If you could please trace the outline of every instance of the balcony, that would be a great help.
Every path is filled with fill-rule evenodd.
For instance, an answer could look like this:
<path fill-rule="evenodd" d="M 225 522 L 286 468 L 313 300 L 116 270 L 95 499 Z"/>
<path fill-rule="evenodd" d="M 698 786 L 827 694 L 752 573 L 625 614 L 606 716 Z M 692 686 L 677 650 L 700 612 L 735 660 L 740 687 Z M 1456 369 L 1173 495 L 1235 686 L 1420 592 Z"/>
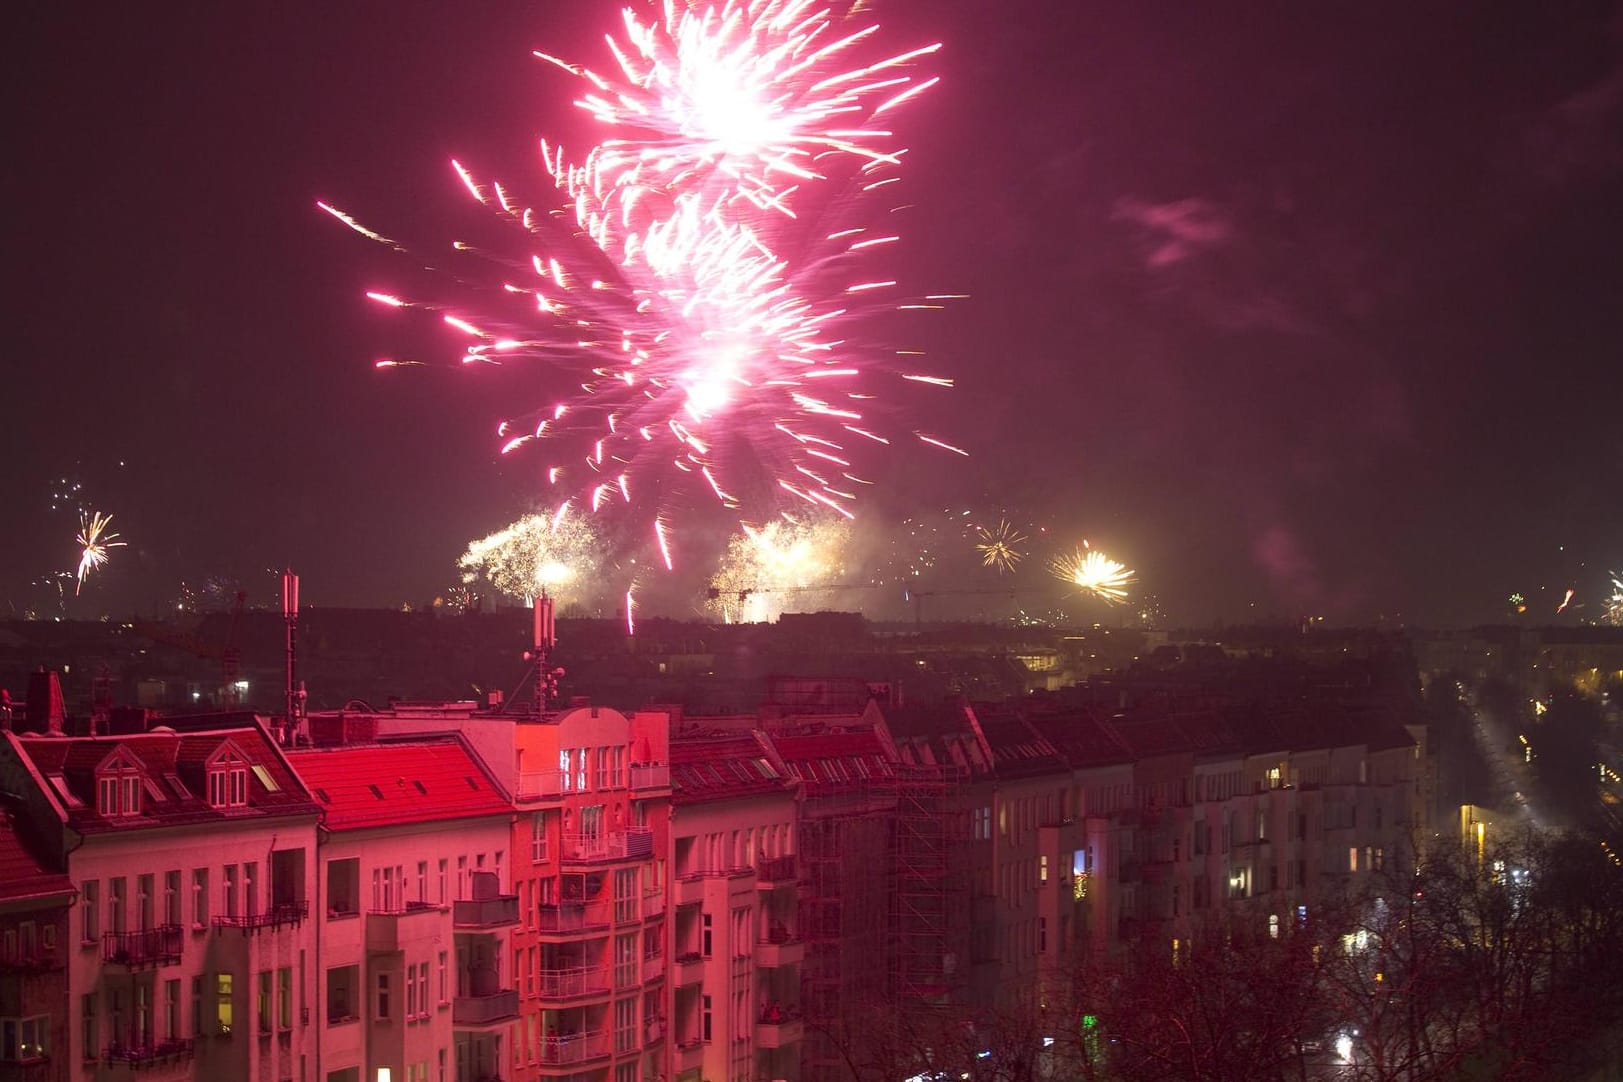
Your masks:
<path fill-rule="evenodd" d="M 677 955 L 673 975 L 673 982 L 677 987 L 698 983 L 702 980 L 705 960 L 698 952 L 685 952 Z"/>
<path fill-rule="evenodd" d="M 453 926 L 459 930 L 479 930 L 515 925 L 519 922 L 518 895 L 500 895 L 491 898 L 453 901 Z"/>
<path fill-rule="evenodd" d="M 653 955 L 644 957 L 642 964 L 642 978 L 644 982 L 651 982 L 662 978 L 666 970 L 664 955 Z"/>
<path fill-rule="evenodd" d="M 756 866 L 757 886 L 761 889 L 770 890 L 780 886 L 792 884 L 796 879 L 796 863 L 793 855 L 759 859 Z"/>
<path fill-rule="evenodd" d="M 15 951 L 0 956 L 0 972 L 23 973 L 37 973 L 57 971 L 63 968 L 65 962 L 58 951 L 35 947 L 25 951 Z"/>
<path fill-rule="evenodd" d="M 598 969 L 582 967 L 559 969 L 544 969 L 540 971 L 539 997 L 549 1000 L 562 1000 L 587 997 L 606 996 L 610 990 L 605 976 Z"/>
<path fill-rule="evenodd" d="M 674 883 L 674 901 L 677 906 L 691 905 L 702 902 L 704 893 L 704 880 L 702 872 L 694 871 L 680 872 Z"/>
<path fill-rule="evenodd" d="M 518 995 L 515 989 L 503 989 L 488 994 L 456 996 L 452 1003 L 452 1025 L 457 1028 L 478 1028 L 507 1023 L 518 1016 Z"/>
<path fill-rule="evenodd" d="M 607 902 L 571 903 L 559 905 L 542 905 L 538 907 L 538 932 L 544 936 L 551 937 L 604 934 L 611 928 L 611 911 Z"/>
<path fill-rule="evenodd" d="M 605 1031 L 594 1031 L 558 1036 L 542 1037 L 539 1051 L 541 1063 L 546 1066 L 580 1064 L 606 1057 L 610 1054 L 609 1034 Z"/>
<path fill-rule="evenodd" d="M 518 802 L 555 802 L 561 800 L 566 793 L 573 791 L 570 785 L 570 779 L 566 772 L 557 770 L 519 774 L 516 796 Z"/>
<path fill-rule="evenodd" d="M 697 1034 L 687 1033 L 677 1037 L 675 1044 L 675 1068 L 678 1073 L 702 1067 L 705 1042 Z"/>
<path fill-rule="evenodd" d="M 768 968 L 800 964 L 804 959 L 804 942 L 786 938 L 773 938 L 757 942 L 755 949 L 755 957 L 757 965 Z"/>
<path fill-rule="evenodd" d="M 234 928 L 239 929 L 244 933 L 265 929 L 275 929 L 285 926 L 296 926 L 309 916 L 309 904 L 308 899 L 275 903 L 266 912 L 244 915 L 215 917 L 212 922 L 215 929 Z"/>
<path fill-rule="evenodd" d="M 670 789 L 670 769 L 668 765 L 658 764 L 631 764 L 630 769 L 630 786 L 631 790 Z"/>
<path fill-rule="evenodd" d="M 444 913 L 437 905 L 423 903 L 409 903 L 403 910 L 370 910 L 366 916 L 366 950 L 371 953 L 391 953 L 404 950 L 410 944 L 427 942 L 441 930 L 441 921 L 432 918 Z"/>
<path fill-rule="evenodd" d="M 664 915 L 666 908 L 664 891 L 655 890 L 644 894 L 642 900 L 641 911 L 644 919 L 653 919 Z"/>
<path fill-rule="evenodd" d="M 781 1008 L 771 1005 L 759 1016 L 756 1027 L 756 1048 L 770 1050 L 782 1048 L 802 1041 L 804 1036 L 804 1024 L 797 1008 Z"/>
<path fill-rule="evenodd" d="M 163 1062 L 171 1062 L 193 1058 L 195 1042 L 191 1039 L 173 1039 L 139 1046 L 111 1045 L 103 1049 L 101 1057 L 104 1067 L 125 1066 L 140 1068 Z"/>
<path fill-rule="evenodd" d="M 561 859 L 565 863 L 602 863 L 649 859 L 653 857 L 653 833 L 644 827 L 628 830 L 593 835 L 571 834 L 563 835 Z"/>
<path fill-rule="evenodd" d="M 110 932 L 103 935 L 102 958 L 105 964 L 122 966 L 132 969 L 179 964 L 181 960 L 183 936 L 182 926 L 178 924 L 166 924 L 150 929 L 128 932 Z"/>

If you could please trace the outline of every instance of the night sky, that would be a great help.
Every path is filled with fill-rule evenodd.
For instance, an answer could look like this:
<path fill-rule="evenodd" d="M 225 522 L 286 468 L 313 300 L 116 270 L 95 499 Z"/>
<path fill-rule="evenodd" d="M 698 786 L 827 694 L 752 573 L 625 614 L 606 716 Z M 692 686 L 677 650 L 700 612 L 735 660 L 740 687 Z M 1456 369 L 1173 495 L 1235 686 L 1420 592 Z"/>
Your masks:
<path fill-rule="evenodd" d="M 904 284 L 971 298 L 904 331 L 958 387 L 894 399 L 915 426 L 949 435 L 973 453 L 967 460 L 906 446 L 884 461 L 870 524 L 946 507 L 1007 508 L 1068 543 L 1085 536 L 1131 563 L 1170 619 L 1198 623 L 1323 613 L 1332 622 L 1456 623 L 1504 618 L 1513 591 L 1549 620 L 1568 585 L 1595 616 L 1609 570 L 1623 564 L 1623 16 L 1618 5 L 1041 3 L 1036 0 L 882 0 L 875 10 L 894 49 L 941 38 L 941 85 L 897 115 L 907 144 Z M 374 357 L 407 350 L 455 355 L 452 339 L 414 339 L 361 296 L 401 267 L 314 208 L 322 197 L 396 237 L 443 244 L 480 219 L 446 164 L 453 156 L 547 197 L 534 147 L 542 134 L 584 149 L 589 131 L 570 78 L 530 57 L 535 48 L 606 67 L 600 36 L 619 27 L 615 3 L 486 0 L 473 4 L 349 0 L 336 4 L 31 5 L 9 17 L 4 423 L 0 425 L 0 616 L 33 609 L 86 617 L 171 606 L 182 582 L 240 581 L 255 602 L 272 602 L 271 568 L 298 568 L 307 605 L 400 605 L 445 588 L 465 542 L 511 520 L 536 494 L 534 460 L 498 459 L 494 422 L 535 395 L 535 372 L 375 371 Z M 75 563 L 74 516 L 50 499 L 64 476 L 132 542 L 64 608 L 29 583 Z"/>

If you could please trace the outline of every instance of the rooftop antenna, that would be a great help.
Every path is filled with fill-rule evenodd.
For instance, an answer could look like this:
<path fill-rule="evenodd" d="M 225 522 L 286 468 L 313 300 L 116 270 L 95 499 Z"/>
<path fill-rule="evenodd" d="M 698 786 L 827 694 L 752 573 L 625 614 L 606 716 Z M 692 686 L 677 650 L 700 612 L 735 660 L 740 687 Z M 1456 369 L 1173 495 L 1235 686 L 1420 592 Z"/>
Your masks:
<path fill-rule="evenodd" d="M 285 739 L 289 744 L 293 744 L 297 730 L 301 703 L 304 694 L 297 681 L 296 654 L 296 633 L 299 603 L 299 580 L 297 575 L 289 569 L 285 569 L 282 575 L 282 610 L 286 628 L 285 701 L 287 733 Z"/>
<path fill-rule="evenodd" d="M 565 670 L 550 668 L 548 664 L 550 651 L 556 645 L 556 632 L 553 600 L 543 586 L 539 595 L 533 598 L 532 646 L 524 654 L 524 659 L 531 664 L 526 674 L 507 701 L 515 700 L 525 681 L 533 680 L 535 691 L 535 712 L 538 716 L 550 709 L 557 695 L 559 678 Z"/>

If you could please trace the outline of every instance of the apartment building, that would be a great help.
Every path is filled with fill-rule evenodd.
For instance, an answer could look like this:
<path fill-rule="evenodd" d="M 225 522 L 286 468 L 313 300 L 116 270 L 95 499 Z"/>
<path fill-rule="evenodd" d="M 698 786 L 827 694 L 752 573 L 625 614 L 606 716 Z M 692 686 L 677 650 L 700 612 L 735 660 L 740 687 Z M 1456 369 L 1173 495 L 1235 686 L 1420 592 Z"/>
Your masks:
<path fill-rule="evenodd" d="M 68 1082 L 68 996 L 65 972 L 70 914 L 74 893 L 68 876 L 51 870 L 36 851 L 37 841 L 9 811 L 0 810 L 0 1080 L 22 1082 Z"/>
<path fill-rule="evenodd" d="M 70 1020 L 62 1047 L 69 1079 L 122 1079 L 134 1068 L 147 1078 L 237 1078 L 268 1082 L 309 1077 L 317 1049 L 309 1010 L 315 1001 L 314 928 L 309 918 L 318 808 L 258 718 L 245 716 L 210 718 L 180 732 L 168 727 L 98 736 L 65 736 L 59 731 L 5 733 L 0 744 L 0 787 L 20 798 L 18 813 L 41 837 L 47 862 L 64 870 L 78 894 L 63 950 Z"/>
<path fill-rule="evenodd" d="M 384 1078 L 416 1082 L 484 1082 L 504 1077 L 509 1029 L 518 1017 L 518 997 L 508 956 L 508 936 L 518 921 L 518 897 L 508 890 L 513 807 L 509 796 L 460 736 L 452 735 L 310 746 L 288 752 L 288 758 L 322 809 L 317 946 L 317 1018 L 320 1079 L 326 1082 L 370 1082 Z"/>
<path fill-rule="evenodd" d="M 667 1009 L 672 1035 L 672 1072 L 677 1082 L 780 1080 L 798 1082 L 804 1026 L 800 1005 L 804 945 L 798 934 L 795 843 L 800 789 L 764 732 L 691 729 L 673 736 L 671 744 L 672 798 L 671 821 L 672 914 L 667 954 L 672 960 Z"/>

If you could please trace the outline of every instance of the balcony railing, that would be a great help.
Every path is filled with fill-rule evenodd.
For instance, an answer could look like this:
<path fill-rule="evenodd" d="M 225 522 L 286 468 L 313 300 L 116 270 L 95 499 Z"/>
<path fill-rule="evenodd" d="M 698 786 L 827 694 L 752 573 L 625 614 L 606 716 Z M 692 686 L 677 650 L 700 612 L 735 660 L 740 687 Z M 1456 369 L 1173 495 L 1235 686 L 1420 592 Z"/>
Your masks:
<path fill-rule="evenodd" d="M 607 994 L 609 990 L 607 982 L 599 970 L 582 967 L 559 969 L 544 969 L 540 971 L 539 995 L 545 999 L 560 999 Z"/>
<path fill-rule="evenodd" d="M 666 910 L 665 895 L 663 890 L 656 890 L 645 893 L 642 898 L 641 912 L 644 918 L 652 918 L 662 915 Z"/>
<path fill-rule="evenodd" d="M 127 1065 L 138 1067 L 163 1060 L 192 1058 L 194 1051 L 194 1040 L 177 1038 L 158 1042 L 130 1046 L 115 1044 L 103 1048 L 102 1059 L 104 1066 Z"/>
<path fill-rule="evenodd" d="M 611 925 L 610 909 L 607 902 L 571 903 L 559 905 L 542 905 L 538 907 L 538 930 L 543 933 L 572 933 L 595 932 L 608 929 Z"/>
<path fill-rule="evenodd" d="M 659 979 L 665 973 L 665 955 L 644 956 L 642 963 L 642 977 L 645 982 Z"/>
<path fill-rule="evenodd" d="M 64 964 L 62 956 L 55 949 L 47 950 L 37 947 L 26 951 L 14 951 L 0 956 L 0 972 L 39 972 L 54 971 L 62 968 Z"/>
<path fill-rule="evenodd" d="M 562 841 L 562 859 L 566 862 L 605 862 L 651 858 L 653 854 L 653 833 L 644 827 L 628 830 L 591 835 L 585 834 L 564 834 Z"/>
<path fill-rule="evenodd" d="M 521 801 L 536 800 L 558 800 L 567 792 L 572 791 L 570 777 L 565 771 L 553 770 L 519 774 L 516 798 Z"/>
<path fill-rule="evenodd" d="M 761 884 L 772 885 L 794 881 L 796 877 L 796 863 L 793 855 L 758 859 L 756 867 L 757 879 Z"/>
<path fill-rule="evenodd" d="M 298 925 L 309 916 L 309 900 L 274 903 L 266 912 L 231 916 L 216 916 L 213 920 L 213 925 L 216 929 L 235 928 L 247 931 L 269 928 L 274 929 L 284 925 Z"/>
<path fill-rule="evenodd" d="M 166 924 L 151 929 L 123 932 L 108 932 L 103 935 L 102 956 L 104 963 L 135 968 L 178 964 L 181 960 L 183 937 L 182 925 Z"/>
<path fill-rule="evenodd" d="M 630 788 L 634 790 L 647 789 L 670 788 L 670 769 L 668 765 L 660 764 L 632 764 L 630 768 Z"/>
<path fill-rule="evenodd" d="M 610 1055 L 609 1034 L 605 1031 L 593 1031 L 566 1035 L 542 1037 L 540 1051 L 541 1063 L 549 1065 L 581 1063 Z"/>
<path fill-rule="evenodd" d="M 460 929 L 477 928 L 490 928 L 518 924 L 518 895 L 502 895 L 493 898 L 466 900 L 458 900 L 453 903 L 453 926 Z"/>
<path fill-rule="evenodd" d="M 488 1025 L 505 1021 L 518 1016 L 518 995 L 516 990 L 504 989 L 489 994 L 458 996 L 454 998 L 452 1008 L 452 1026 L 466 1027 Z"/>
<path fill-rule="evenodd" d="M 405 949 L 405 944 L 434 935 L 437 922 L 426 919 L 426 914 L 439 914 L 443 912 L 436 904 L 409 901 L 403 909 L 371 910 L 366 914 L 365 937 L 366 949 L 371 952 L 386 953 Z"/>

